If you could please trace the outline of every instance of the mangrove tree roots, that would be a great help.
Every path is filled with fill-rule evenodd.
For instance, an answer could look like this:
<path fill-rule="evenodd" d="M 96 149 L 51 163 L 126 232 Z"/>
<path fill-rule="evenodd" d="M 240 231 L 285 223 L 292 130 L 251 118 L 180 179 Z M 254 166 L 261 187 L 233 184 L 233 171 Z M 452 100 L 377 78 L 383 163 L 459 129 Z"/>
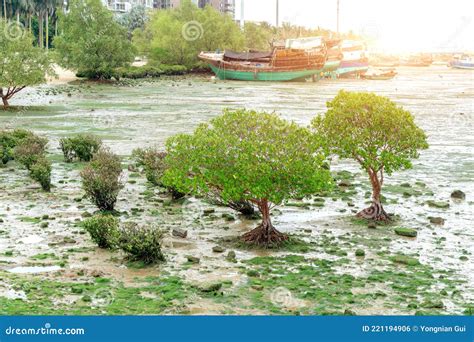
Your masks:
<path fill-rule="evenodd" d="M 265 247 L 276 245 L 288 240 L 288 236 L 282 233 L 277 230 L 269 223 L 262 223 L 254 229 L 249 232 L 245 234 L 241 237 L 242 241 L 247 243 Z"/>
<path fill-rule="evenodd" d="M 374 201 L 371 206 L 361 211 L 356 215 L 357 217 L 369 220 L 380 221 L 390 221 L 391 219 L 389 215 L 387 214 L 383 208 L 382 204 L 380 202 L 376 202 Z"/>

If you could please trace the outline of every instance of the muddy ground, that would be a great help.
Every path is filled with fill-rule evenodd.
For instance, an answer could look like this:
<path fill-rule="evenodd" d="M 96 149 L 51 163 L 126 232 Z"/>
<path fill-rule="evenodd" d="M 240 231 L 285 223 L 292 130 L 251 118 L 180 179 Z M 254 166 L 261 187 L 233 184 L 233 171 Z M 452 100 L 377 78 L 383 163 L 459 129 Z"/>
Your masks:
<path fill-rule="evenodd" d="M 474 210 L 473 73 L 437 66 L 428 68 L 401 68 L 396 78 L 390 81 L 330 80 L 313 83 L 257 83 L 212 81 L 206 77 L 188 77 L 143 81 L 127 81 L 115 85 L 83 83 L 51 84 L 28 90 L 11 104 L 24 107 L 17 111 L 0 112 L 0 125 L 4 128 L 24 127 L 49 138 L 48 156 L 53 162 L 53 190 L 45 194 L 15 162 L 0 168 L 0 314 L 387 314 L 472 314 L 474 304 Z M 259 221 L 245 219 L 229 209 L 191 198 L 173 202 L 164 190 L 147 183 L 141 171 L 128 171 L 131 151 L 136 147 L 163 146 L 167 137 L 179 132 L 191 132 L 198 124 L 218 115 L 225 108 L 243 107 L 274 111 L 305 126 L 316 113 L 325 112 L 325 102 L 335 96 L 339 89 L 372 91 L 389 97 L 412 111 L 418 124 L 429 134 L 430 149 L 422 152 L 413 169 L 387 177 L 383 191 L 386 210 L 398 215 L 395 223 L 369 229 L 366 222 L 354 219 L 354 213 L 368 205 L 370 193 L 367 177 L 350 161 L 334 159 L 333 172 L 339 186 L 333 191 L 302 201 L 291 201 L 275 209 L 273 221 L 277 228 L 292 235 L 297 242 L 280 250 L 250 250 L 236 243 L 234 238 L 255 226 Z M 164 242 L 167 263 L 149 267 L 127 260 L 121 253 L 98 249 L 80 226 L 80 221 L 94 213 L 95 207 L 83 197 L 79 176 L 83 163 L 63 163 L 58 141 L 61 137 L 84 132 L 99 135 L 112 150 L 123 157 L 125 189 L 120 193 L 117 209 L 121 212 L 121 220 L 157 225 L 164 229 L 183 228 L 189 231 L 187 239 L 175 238 L 169 232 Z M 401 237 L 394 232 L 397 227 L 414 228 L 418 233 L 416 238 Z M 455 189 L 467 193 L 463 201 L 449 197 Z M 188 261 L 188 256 L 199 257 L 199 264 Z M 213 252 L 215 246 L 223 247 L 224 252 Z"/>

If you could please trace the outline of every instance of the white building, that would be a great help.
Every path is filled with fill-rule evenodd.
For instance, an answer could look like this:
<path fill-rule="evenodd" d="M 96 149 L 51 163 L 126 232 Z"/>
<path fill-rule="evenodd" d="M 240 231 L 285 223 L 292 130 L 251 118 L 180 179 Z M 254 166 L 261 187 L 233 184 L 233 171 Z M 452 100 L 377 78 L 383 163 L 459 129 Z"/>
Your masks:
<path fill-rule="evenodd" d="M 154 8 L 154 0 L 102 0 L 102 3 L 110 10 L 115 12 L 122 13 L 129 12 L 132 8 L 132 7 L 140 5 L 150 9 Z"/>

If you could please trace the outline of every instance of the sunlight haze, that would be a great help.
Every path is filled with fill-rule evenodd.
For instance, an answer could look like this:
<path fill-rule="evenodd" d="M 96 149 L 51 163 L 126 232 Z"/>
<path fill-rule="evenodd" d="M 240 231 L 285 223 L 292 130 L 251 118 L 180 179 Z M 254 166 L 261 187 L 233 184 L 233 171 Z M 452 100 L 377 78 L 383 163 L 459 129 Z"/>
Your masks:
<path fill-rule="evenodd" d="M 388 52 L 441 51 L 474 51 L 473 35 L 474 31 L 473 15 L 474 9 L 474 2 L 468 0 L 436 1 L 422 0 L 418 1 L 400 0 L 396 1 L 392 0 L 379 1 L 371 0 L 340 0 L 340 32 L 347 32 L 351 30 L 355 33 L 363 34 L 372 38 L 374 42 L 373 49 L 384 50 Z M 279 22 L 289 22 L 295 25 L 301 25 L 313 28 L 318 27 L 327 28 L 335 31 L 337 19 L 337 0 L 316 1 L 306 0 L 279 0 Z M 236 0 L 236 18 L 241 19 L 241 1 L 245 1 L 244 6 L 244 19 L 251 21 L 265 21 L 276 24 L 276 0 Z"/>

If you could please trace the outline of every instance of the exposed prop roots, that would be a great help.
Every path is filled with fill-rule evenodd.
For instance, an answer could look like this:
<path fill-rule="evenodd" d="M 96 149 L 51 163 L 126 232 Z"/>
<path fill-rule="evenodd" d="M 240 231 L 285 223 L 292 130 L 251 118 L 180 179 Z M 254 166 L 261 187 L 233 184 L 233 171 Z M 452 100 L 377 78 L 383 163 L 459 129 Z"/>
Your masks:
<path fill-rule="evenodd" d="M 389 215 L 387 214 L 383 208 L 382 204 L 379 202 L 373 202 L 371 206 L 361 211 L 356 215 L 357 217 L 369 220 L 380 221 L 390 221 L 391 219 Z"/>
<path fill-rule="evenodd" d="M 252 244 L 265 247 L 276 245 L 288 240 L 288 236 L 282 233 L 277 230 L 270 224 L 266 224 L 262 223 L 254 229 L 249 232 L 245 234 L 241 237 L 242 241 Z"/>

